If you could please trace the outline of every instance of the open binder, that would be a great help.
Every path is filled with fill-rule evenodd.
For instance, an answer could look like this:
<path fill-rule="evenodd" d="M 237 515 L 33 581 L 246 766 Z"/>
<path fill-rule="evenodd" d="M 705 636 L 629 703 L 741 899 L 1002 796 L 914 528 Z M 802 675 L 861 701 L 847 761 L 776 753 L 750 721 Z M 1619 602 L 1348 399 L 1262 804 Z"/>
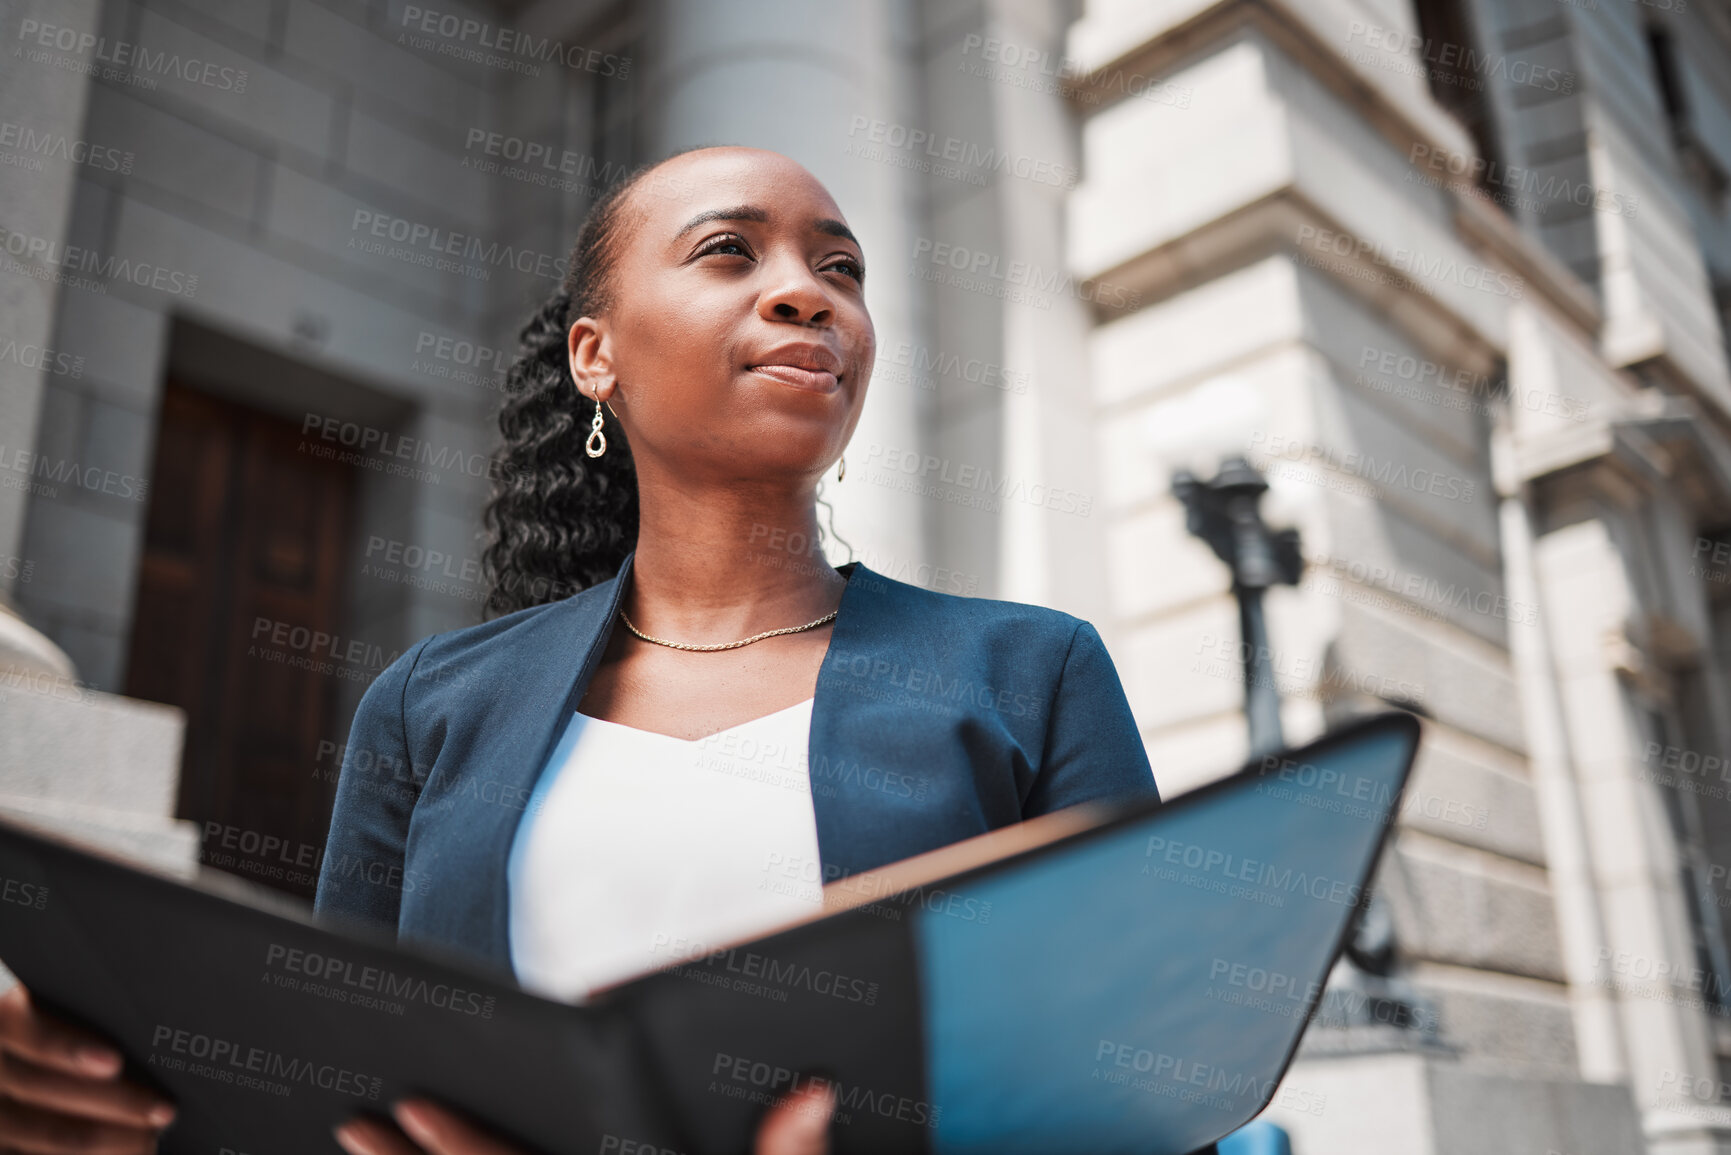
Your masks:
<path fill-rule="evenodd" d="M 1360 907 L 1411 768 L 1420 726 L 1409 714 L 1381 714 L 1163 804 L 1076 807 L 827 885 L 823 914 L 597 992 L 581 1005 L 544 1001 L 504 978 L 399 946 L 375 932 L 320 924 L 296 907 L 221 875 L 188 884 L 5 822 L 0 828 L 1 957 L 44 1007 L 111 1038 L 127 1057 L 129 1075 L 162 1088 L 180 1107 L 161 1149 L 205 1155 L 296 1155 L 337 1151 L 332 1126 L 412 1092 L 443 1100 L 532 1152 L 674 1151 L 695 1155 L 748 1153 L 758 1118 L 798 1075 L 832 1079 L 839 1100 L 830 1138 L 834 1152 L 1187 1154 L 1235 1130 L 1271 1102 Z"/>

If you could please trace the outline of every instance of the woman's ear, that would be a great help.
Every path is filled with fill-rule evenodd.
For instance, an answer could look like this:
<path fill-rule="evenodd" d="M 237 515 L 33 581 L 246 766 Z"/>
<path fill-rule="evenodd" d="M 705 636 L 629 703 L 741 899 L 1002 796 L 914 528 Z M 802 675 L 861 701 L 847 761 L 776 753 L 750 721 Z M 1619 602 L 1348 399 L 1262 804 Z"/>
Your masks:
<path fill-rule="evenodd" d="M 594 317 L 584 316 L 573 322 L 568 333 L 568 351 L 570 371 L 582 395 L 590 400 L 607 401 L 611 396 L 616 385 L 610 354 L 610 339 L 603 322 Z"/>

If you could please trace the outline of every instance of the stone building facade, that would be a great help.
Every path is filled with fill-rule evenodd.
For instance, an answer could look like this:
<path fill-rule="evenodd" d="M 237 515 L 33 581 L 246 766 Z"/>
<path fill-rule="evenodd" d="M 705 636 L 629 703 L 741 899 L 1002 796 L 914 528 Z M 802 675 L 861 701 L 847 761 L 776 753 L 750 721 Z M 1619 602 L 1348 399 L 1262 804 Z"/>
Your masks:
<path fill-rule="evenodd" d="M 880 362 L 834 506 L 832 554 L 935 589 L 1052 604 L 1099 624 L 1117 661 L 1163 788 L 1173 794 L 1232 768 L 1246 752 L 1235 608 L 1224 569 L 1186 529 L 1169 474 L 1243 454 L 1270 477 L 1269 516 L 1300 529 L 1309 566 L 1301 585 L 1271 593 L 1272 663 L 1293 741 L 1363 709 L 1402 704 L 1431 720 L 1412 792 L 1380 875 L 1400 983 L 1435 1020 L 1431 1033 L 1375 1023 L 1316 1029 L 1273 1110 L 1302 1155 L 1389 1151 L 1590 1155 L 1731 1152 L 1731 586 L 1731 221 L 1731 12 L 1709 0 L 868 0 L 825 6 L 755 0 L 411 5 L 307 0 L 24 0 L 9 6 L 1 90 L 0 587 L 25 622 L 0 691 L 0 806 L 172 842 L 178 734 L 168 711 L 125 696 L 150 632 L 135 607 L 173 585 L 149 495 L 175 483 L 165 415 L 187 395 L 298 428 L 302 453 L 353 464 L 331 557 L 323 649 L 261 612 L 227 626 L 279 656 L 318 658 L 326 721 L 305 748 L 324 761 L 368 677 L 411 640 L 479 617 L 477 524 L 494 406 L 517 324 L 544 295 L 594 192 L 632 164 L 690 144 L 744 143 L 787 152 L 829 185 L 867 247 Z M 197 827 L 205 846 L 258 834 L 244 823 Z"/>

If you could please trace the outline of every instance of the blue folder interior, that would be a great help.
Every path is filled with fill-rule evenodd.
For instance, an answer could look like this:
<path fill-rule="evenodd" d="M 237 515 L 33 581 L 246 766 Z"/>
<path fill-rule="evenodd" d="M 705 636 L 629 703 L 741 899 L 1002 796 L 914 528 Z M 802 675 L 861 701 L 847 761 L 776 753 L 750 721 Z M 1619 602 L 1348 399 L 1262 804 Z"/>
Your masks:
<path fill-rule="evenodd" d="M 1143 1155 L 1184 1155 L 1245 1123 L 1269 1101 L 1349 921 L 1368 896 L 1367 881 L 1385 824 L 1391 823 L 1414 743 L 1408 729 L 1374 728 L 1189 802 L 1063 849 L 1024 870 L 1014 869 L 951 888 L 961 900 L 920 903 L 916 924 L 928 1025 L 927 1065 L 939 1155 L 1039 1153 L 1065 1149 Z"/>

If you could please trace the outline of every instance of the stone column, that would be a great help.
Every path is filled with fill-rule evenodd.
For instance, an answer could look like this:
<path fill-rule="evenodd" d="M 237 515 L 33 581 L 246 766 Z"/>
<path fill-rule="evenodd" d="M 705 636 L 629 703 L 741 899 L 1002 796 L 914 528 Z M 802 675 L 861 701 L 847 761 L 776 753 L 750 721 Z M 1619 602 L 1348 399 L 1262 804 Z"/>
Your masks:
<path fill-rule="evenodd" d="M 34 448 L 45 373 L 39 352 L 51 347 L 59 288 L 52 276 L 54 263 L 43 258 L 63 243 L 72 212 L 76 167 L 54 157 L 43 157 L 40 169 L 24 164 L 0 166 L 0 259 L 5 262 L 0 279 L 0 341 L 21 352 L 0 361 L 0 455 L 8 462 Z M 4 33 L 19 55 L 7 54 L 7 66 L 0 70 L 0 107 L 6 108 L 6 118 L 37 138 L 79 139 L 88 100 L 88 76 L 27 58 L 46 26 L 95 33 L 99 23 L 99 0 L 23 0 L 11 7 Z M 21 487 L 0 487 L 0 596 L 11 593 L 28 559 L 19 558 L 29 491 Z"/>
<path fill-rule="evenodd" d="M 918 188 L 904 169 L 847 155 L 851 125 L 858 116 L 917 123 L 910 62 L 904 48 L 912 39 L 913 11 L 904 3 L 861 0 L 815 5 L 759 0 L 662 0 L 646 26 L 643 120 L 648 153 L 655 158 L 677 148 L 709 144 L 736 144 L 778 150 L 806 166 L 828 187 L 863 244 L 869 267 L 867 300 L 875 326 L 880 361 L 903 341 L 924 341 L 907 270 L 917 231 Z M 821 496 L 835 507 L 835 528 L 873 568 L 918 566 L 925 559 L 925 502 L 912 494 L 866 482 L 866 467 L 874 445 L 909 454 L 926 446 L 921 401 L 915 391 L 880 380 L 873 385 L 847 454 L 848 480 L 826 479 Z M 832 544 L 831 561 L 846 561 L 847 551 Z"/>
<path fill-rule="evenodd" d="M 197 857 L 197 829 L 172 817 L 184 718 L 176 709 L 95 692 L 77 681 L 74 666 L 62 650 L 7 607 L 10 593 L 32 573 L 34 559 L 22 556 L 28 488 L 0 486 L 0 816 L 46 828 L 167 869 L 189 870 Z M 45 385 L 44 352 L 52 347 L 60 289 L 55 276 L 72 217 L 79 168 L 63 157 L 78 154 L 91 92 L 86 74 L 30 58 L 33 50 L 66 57 L 65 37 L 100 33 L 100 0 L 25 0 L 11 7 L 1 31 L 12 47 L 0 72 L 0 110 L 29 140 L 45 142 L 39 154 L 27 144 L 10 149 L 42 163 L 0 165 L 0 343 L 15 352 L 0 359 L 0 467 L 25 482 L 29 466 L 14 464 L 20 455 L 34 452 Z M 0 986 L 11 978 L 0 968 Z"/>
<path fill-rule="evenodd" d="M 1685 857 L 1664 807 L 1662 778 L 1640 756 L 1650 736 L 1641 721 L 1645 708 L 1668 700 L 1667 648 L 1676 646 L 1676 618 L 1662 588 L 1653 581 L 1655 562 L 1678 548 L 1655 548 L 1656 530 L 1668 520 L 1664 507 L 1679 479 L 1662 472 L 1665 463 L 1652 438 L 1613 427 L 1602 442 L 1607 452 L 1563 470 L 1533 469 L 1541 521 L 1535 536 L 1534 571 L 1549 633 L 1558 694 L 1573 754 L 1607 944 L 1589 963 L 1601 990 L 1614 993 L 1631 1094 L 1641 1111 L 1649 1148 L 1657 1155 L 1692 1155 L 1731 1148 L 1731 1110 L 1696 1088 L 1718 1083 L 1713 1026 L 1705 984 L 1715 981 L 1696 955 L 1689 928 L 1688 901 L 1678 867 Z"/>

